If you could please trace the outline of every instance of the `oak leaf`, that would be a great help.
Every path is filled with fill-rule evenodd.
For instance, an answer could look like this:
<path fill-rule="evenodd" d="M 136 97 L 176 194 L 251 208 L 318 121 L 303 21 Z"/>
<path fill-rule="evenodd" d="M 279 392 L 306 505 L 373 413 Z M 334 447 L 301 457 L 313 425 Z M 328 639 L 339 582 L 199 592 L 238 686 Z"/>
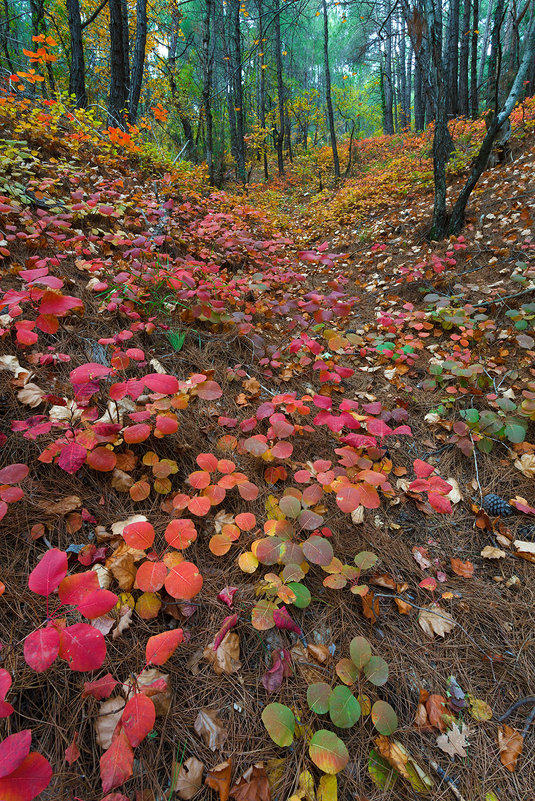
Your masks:
<path fill-rule="evenodd" d="M 418 617 L 419 625 L 427 635 L 433 637 L 435 634 L 442 637 L 451 632 L 455 626 L 455 622 L 451 614 L 437 604 L 433 604 L 421 610 Z"/>
<path fill-rule="evenodd" d="M 465 748 L 469 745 L 467 738 L 470 733 L 469 727 L 462 723 L 460 727 L 455 723 L 453 723 L 451 729 L 445 733 L 441 734 L 437 739 L 437 746 L 443 751 L 453 757 L 457 756 L 466 757 L 467 755 Z"/>

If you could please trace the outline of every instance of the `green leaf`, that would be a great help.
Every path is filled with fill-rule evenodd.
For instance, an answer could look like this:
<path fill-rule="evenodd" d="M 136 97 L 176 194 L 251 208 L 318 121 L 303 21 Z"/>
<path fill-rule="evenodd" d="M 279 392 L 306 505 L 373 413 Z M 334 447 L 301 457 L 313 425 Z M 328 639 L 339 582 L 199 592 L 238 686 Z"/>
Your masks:
<path fill-rule="evenodd" d="M 297 582 L 289 582 L 287 586 L 294 592 L 296 599 L 292 602 L 296 607 L 302 609 L 308 607 L 311 601 L 311 596 L 310 592 L 307 587 Z"/>
<path fill-rule="evenodd" d="M 336 736 L 333 732 L 326 730 L 319 730 L 312 736 L 309 746 L 309 754 L 311 759 L 317 767 L 325 773 L 330 774 L 336 774 L 345 768 L 349 760 L 349 755 L 346 747 L 342 740 Z"/>
<path fill-rule="evenodd" d="M 360 671 L 370 660 L 372 655 L 370 643 L 365 637 L 357 636 L 350 642 L 350 655 L 353 662 Z"/>
<path fill-rule="evenodd" d="M 374 784 L 382 790 L 390 791 L 394 786 L 399 773 L 373 748 L 369 753 L 368 768 L 368 772 Z"/>
<path fill-rule="evenodd" d="M 307 702 L 310 709 L 318 714 L 326 714 L 329 710 L 329 701 L 332 691 L 330 685 L 324 682 L 318 682 L 310 685 L 307 690 Z"/>
<path fill-rule="evenodd" d="M 181 350 L 184 344 L 186 337 L 186 332 L 181 332 L 169 331 L 167 334 L 168 339 L 173 349 L 177 352 Z"/>
<path fill-rule="evenodd" d="M 361 714 L 361 709 L 360 704 L 350 691 L 349 687 L 342 685 L 338 685 L 332 692 L 329 699 L 329 713 L 332 723 L 340 728 L 349 728 L 357 722 Z"/>
<path fill-rule="evenodd" d="M 526 425 L 515 420 L 507 423 L 505 427 L 505 436 L 507 437 L 508 441 L 517 444 L 523 442 L 525 438 L 526 434 Z"/>
<path fill-rule="evenodd" d="M 380 686 L 386 683 L 388 679 L 389 671 L 387 663 L 379 656 L 372 656 L 364 667 L 364 674 L 369 681 L 376 686 Z"/>
<path fill-rule="evenodd" d="M 379 700 L 374 703 L 371 711 L 372 721 L 380 734 L 388 736 L 393 734 L 396 730 L 398 726 L 398 719 L 395 711 L 386 701 Z"/>
<path fill-rule="evenodd" d="M 354 561 L 357 566 L 362 570 L 367 570 L 371 568 L 376 564 L 378 560 L 378 556 L 372 552 L 362 551 L 355 556 Z"/>
<path fill-rule="evenodd" d="M 272 740 L 278 745 L 282 747 L 291 745 L 294 736 L 295 726 L 295 718 L 293 712 L 286 706 L 275 702 L 267 705 L 262 712 L 261 718 L 268 733 Z"/>

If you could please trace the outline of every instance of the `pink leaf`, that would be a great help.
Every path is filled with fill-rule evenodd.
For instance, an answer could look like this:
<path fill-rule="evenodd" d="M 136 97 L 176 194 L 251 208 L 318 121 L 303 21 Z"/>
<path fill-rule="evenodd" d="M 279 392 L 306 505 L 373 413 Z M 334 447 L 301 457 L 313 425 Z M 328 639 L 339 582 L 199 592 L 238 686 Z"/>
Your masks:
<path fill-rule="evenodd" d="M 92 626 L 84 623 L 78 623 L 61 630 L 60 635 L 60 657 L 69 663 L 70 668 L 75 671 L 88 671 L 95 670 L 101 667 L 106 656 L 106 644 L 102 633 Z"/>
<path fill-rule="evenodd" d="M 24 759 L 14 771 L 0 779 L 0 798 L 4 801 L 31 801 L 39 795 L 50 783 L 52 776 L 52 767 L 46 758 L 36 752 L 32 752 Z"/>
<path fill-rule="evenodd" d="M 232 587 L 227 587 L 222 590 L 217 596 L 218 600 L 222 601 L 224 603 L 230 608 L 232 608 L 234 596 L 239 588 L 230 586 Z"/>
<path fill-rule="evenodd" d="M 83 384 L 93 380 L 101 378 L 108 375 L 112 372 L 112 369 L 99 363 L 87 363 L 78 367 L 71 371 L 70 376 L 71 382 L 74 384 Z"/>
<path fill-rule="evenodd" d="M 110 746 L 100 759 L 100 770 L 102 782 L 102 788 L 105 793 L 116 788 L 128 780 L 133 775 L 133 750 L 124 731 L 120 731 Z"/>
<path fill-rule="evenodd" d="M 138 693 L 131 698 L 127 703 L 123 712 L 121 720 L 126 735 L 132 747 L 138 746 L 141 742 L 153 728 L 155 722 L 156 714 L 154 704 L 151 699 L 142 693 Z"/>
<path fill-rule="evenodd" d="M 9 465 L 0 470 L 0 484 L 15 484 L 26 478 L 29 472 L 29 468 L 27 464 L 20 464 L 18 463 Z"/>
<path fill-rule="evenodd" d="M 87 450 L 77 443 L 71 443 L 63 447 L 57 461 L 58 466 L 66 472 L 72 475 L 79 470 L 86 460 L 87 454 Z"/>
<path fill-rule="evenodd" d="M 73 764 L 81 755 L 77 743 L 78 736 L 78 732 L 75 732 L 73 739 L 71 743 L 65 750 L 65 759 L 69 765 Z"/>
<path fill-rule="evenodd" d="M 302 632 L 298 625 L 294 622 L 287 611 L 286 607 L 283 606 L 273 612 L 273 619 L 277 628 L 290 631 L 295 633 L 299 636 L 302 636 Z"/>
<path fill-rule="evenodd" d="M 143 377 L 144 385 L 153 392 L 161 394 L 173 394 L 179 391 L 179 382 L 175 376 L 164 374 L 153 373 Z"/>
<path fill-rule="evenodd" d="M 28 584 L 31 591 L 39 595 L 48 596 L 57 589 L 59 585 L 66 575 L 68 564 L 68 558 L 66 553 L 55 548 L 48 551 L 44 554 L 39 562 L 29 575 Z"/>
<path fill-rule="evenodd" d="M 90 695 L 98 700 L 102 700 L 107 698 L 110 696 L 118 682 L 113 677 L 109 672 L 103 677 L 93 682 L 84 682 L 84 689 L 82 695 L 82 699 Z"/>
<path fill-rule="evenodd" d="M 428 499 L 431 506 L 434 510 L 440 513 L 445 513 L 452 514 L 452 506 L 450 500 L 442 495 L 432 492 L 428 492 Z"/>
<path fill-rule="evenodd" d="M 0 743 L 0 778 L 7 776 L 17 769 L 28 755 L 30 750 L 32 735 L 30 730 L 26 729 L 18 733 L 9 736 Z"/>
<path fill-rule="evenodd" d="M 213 650 L 216 651 L 219 646 L 226 635 L 233 627 L 237 625 L 238 619 L 238 614 L 235 614 L 228 616 L 224 619 L 223 624 L 214 639 Z"/>
<path fill-rule="evenodd" d="M 435 471 L 435 467 L 419 459 L 416 459 L 413 464 L 414 469 L 415 473 L 418 478 L 427 478 Z"/>
<path fill-rule="evenodd" d="M 36 630 L 29 635 L 24 642 L 24 657 L 26 662 L 31 668 L 37 672 L 43 672 L 53 663 L 59 654 L 60 644 L 60 637 L 59 633 L 55 627 L 51 626 L 46 628 Z"/>
<path fill-rule="evenodd" d="M 100 588 L 90 593 L 78 604 L 78 610 L 80 614 L 89 619 L 93 619 L 106 614 L 117 604 L 118 598 L 114 593 L 108 590 Z"/>

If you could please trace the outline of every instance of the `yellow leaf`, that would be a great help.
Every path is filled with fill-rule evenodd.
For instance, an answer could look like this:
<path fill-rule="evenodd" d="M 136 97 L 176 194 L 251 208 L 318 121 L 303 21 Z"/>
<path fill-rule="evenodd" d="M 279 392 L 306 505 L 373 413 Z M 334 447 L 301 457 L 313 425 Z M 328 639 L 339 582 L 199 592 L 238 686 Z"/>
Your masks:
<path fill-rule="evenodd" d="M 317 801 L 337 801 L 338 797 L 337 792 L 337 780 L 336 775 L 323 775 L 320 779 L 317 794 Z"/>

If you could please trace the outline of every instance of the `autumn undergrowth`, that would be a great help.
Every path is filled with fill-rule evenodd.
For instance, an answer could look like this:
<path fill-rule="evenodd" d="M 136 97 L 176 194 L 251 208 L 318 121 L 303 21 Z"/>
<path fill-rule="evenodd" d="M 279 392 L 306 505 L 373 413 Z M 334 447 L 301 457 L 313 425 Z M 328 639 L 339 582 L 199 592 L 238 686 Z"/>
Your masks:
<path fill-rule="evenodd" d="M 256 801 L 320 798 L 447 798 L 453 779 L 466 799 L 528 798 L 533 784 L 533 743 L 518 711 L 499 724 L 509 704 L 533 693 L 533 614 L 535 433 L 533 179 L 533 102 L 514 112 L 515 161 L 484 174 L 462 236 L 432 246 L 416 235 L 429 215 L 429 134 L 357 141 L 351 178 L 317 197 L 308 193 L 313 174 L 291 175 L 288 184 L 237 196 L 207 187 L 203 170 L 171 163 L 145 146 L 140 133 L 99 129 L 91 116 L 48 101 L 37 107 L 5 97 L 0 103 L 0 137 L 5 143 L 0 202 L 0 399 L 0 516 L 2 520 L 0 713 L 4 720 L 0 797 L 124 801 L 199 797 Z M 455 120 L 451 180 L 466 170 L 484 123 Z"/>

